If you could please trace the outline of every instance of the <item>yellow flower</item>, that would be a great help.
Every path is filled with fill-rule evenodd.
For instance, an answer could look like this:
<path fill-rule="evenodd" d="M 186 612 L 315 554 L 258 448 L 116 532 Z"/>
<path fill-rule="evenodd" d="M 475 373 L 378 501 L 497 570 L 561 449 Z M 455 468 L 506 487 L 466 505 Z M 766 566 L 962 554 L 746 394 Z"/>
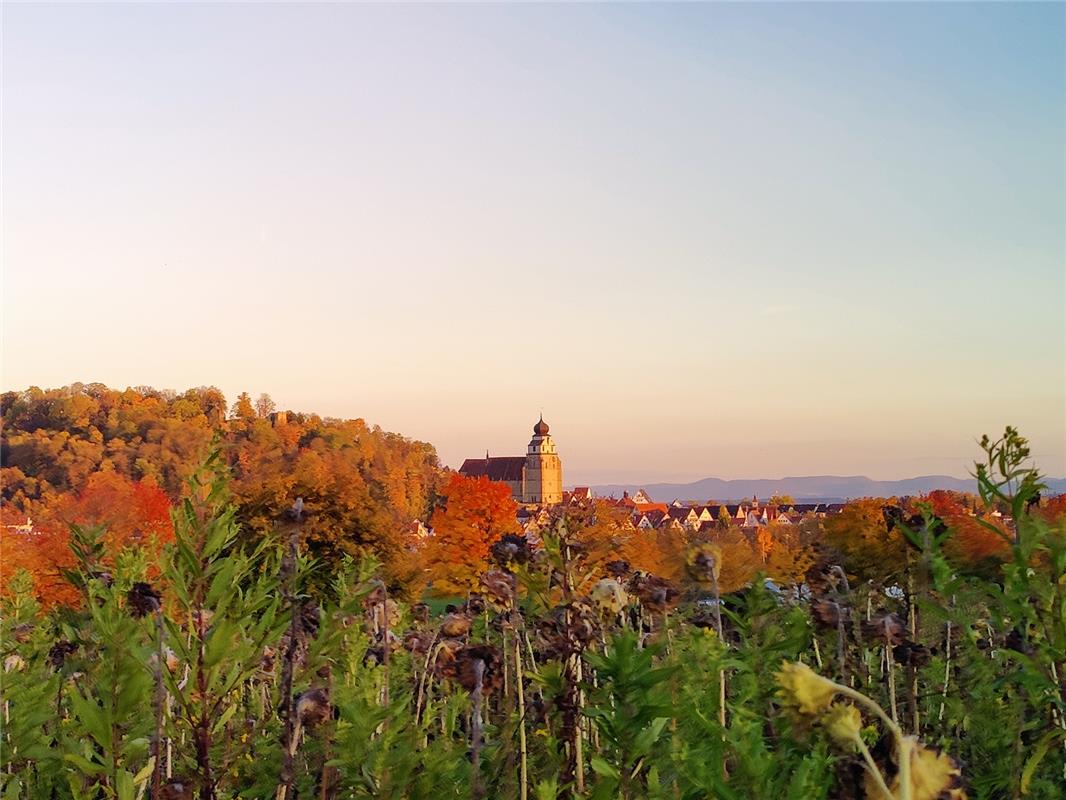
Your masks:
<path fill-rule="evenodd" d="M 955 800 L 962 800 L 966 795 L 962 788 L 962 776 L 958 763 L 950 756 L 936 748 L 928 746 L 912 739 L 910 780 L 912 800 L 936 800 L 940 798 Z"/>
<path fill-rule="evenodd" d="M 834 703 L 823 717 L 823 723 L 830 736 L 837 745 L 848 750 L 854 750 L 856 742 L 860 739 L 862 724 L 861 714 L 855 706 L 844 703 Z"/>
<path fill-rule="evenodd" d="M 827 709 L 839 688 L 835 683 L 817 674 L 806 665 L 799 662 L 788 662 L 775 674 L 779 688 L 778 694 L 783 704 L 805 715 L 818 715 Z"/>
<path fill-rule="evenodd" d="M 965 800 L 967 796 L 962 786 L 962 776 L 958 763 L 951 757 L 936 748 L 925 745 L 912 736 L 908 736 L 905 740 L 909 743 L 910 757 L 910 800 Z M 897 771 L 889 787 L 893 797 L 898 798 L 903 796 L 899 773 Z M 872 797 L 879 796 L 872 780 L 868 775 L 866 781 L 867 796 Z"/>

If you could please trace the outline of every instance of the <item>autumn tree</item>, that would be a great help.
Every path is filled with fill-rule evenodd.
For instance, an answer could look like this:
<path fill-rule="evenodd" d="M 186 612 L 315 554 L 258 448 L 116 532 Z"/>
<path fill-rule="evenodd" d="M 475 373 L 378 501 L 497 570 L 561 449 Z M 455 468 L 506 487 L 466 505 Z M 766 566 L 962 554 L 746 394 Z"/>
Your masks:
<path fill-rule="evenodd" d="M 769 577 L 782 584 L 791 585 L 801 584 L 816 560 L 816 552 L 813 539 L 809 533 L 810 527 L 804 524 L 796 525 L 778 524 L 759 529 L 769 534 L 763 538 L 763 561 L 765 570 Z"/>
<path fill-rule="evenodd" d="M 245 422 L 249 422 L 257 418 L 256 409 L 251 399 L 250 395 L 246 392 L 242 392 L 234 403 L 231 410 L 231 417 Z"/>
<path fill-rule="evenodd" d="M 1010 558 L 1010 543 L 1012 536 L 1003 523 L 1002 517 L 993 515 L 977 498 L 943 490 L 935 490 L 922 499 L 931 510 L 950 530 L 943 547 L 944 553 L 953 564 L 967 572 L 993 579 L 998 579 L 1003 562 Z"/>
<path fill-rule="evenodd" d="M 884 506 L 893 505 L 894 501 L 877 498 L 865 498 L 847 503 L 840 513 L 827 516 L 822 522 L 825 535 L 825 543 L 839 555 L 845 569 L 864 580 L 873 580 L 880 583 L 898 579 L 905 573 L 911 560 L 913 551 L 898 526 L 889 531 L 883 511 Z"/>
<path fill-rule="evenodd" d="M 255 408 L 257 415 L 261 418 L 268 418 L 276 409 L 276 405 L 269 395 L 265 393 L 261 393 L 255 403 Z"/>
<path fill-rule="evenodd" d="M 473 478 L 452 472 L 440 492 L 440 503 L 432 515 L 430 524 L 433 534 L 427 545 L 425 553 L 433 589 L 439 593 L 464 594 L 476 586 L 480 575 L 487 569 L 490 548 L 502 535 L 520 533 L 516 517 L 517 507 L 506 484 L 490 481 L 485 477 Z"/>
<path fill-rule="evenodd" d="M 560 514 L 565 520 L 570 537 L 578 546 L 579 556 L 583 563 L 595 571 L 602 573 L 604 565 L 610 561 L 623 558 L 622 550 L 628 546 L 635 536 L 644 536 L 646 532 L 637 530 L 632 523 L 630 509 L 598 498 L 589 504 L 564 508 Z"/>
<path fill-rule="evenodd" d="M 721 504 L 718 508 L 717 517 L 717 526 L 721 529 L 727 529 L 731 524 L 731 516 L 725 504 Z"/>
<path fill-rule="evenodd" d="M 156 567 L 161 547 L 174 540 L 169 497 L 151 480 L 133 481 L 110 470 L 92 474 L 83 490 L 60 496 L 52 509 L 42 509 L 43 517 L 33 519 L 32 526 L 23 521 L 17 526 L 6 523 L 0 536 L 0 586 L 5 587 L 17 568 L 25 569 L 34 577 L 35 592 L 42 605 L 69 604 L 78 600 L 79 592 L 65 580 L 64 571 L 73 566 L 73 556 L 69 547 L 71 525 L 87 528 L 98 527 L 104 530 L 103 540 L 109 561 L 126 546 L 146 550 L 149 563 Z M 5 508 L 4 521 L 19 518 Z"/>

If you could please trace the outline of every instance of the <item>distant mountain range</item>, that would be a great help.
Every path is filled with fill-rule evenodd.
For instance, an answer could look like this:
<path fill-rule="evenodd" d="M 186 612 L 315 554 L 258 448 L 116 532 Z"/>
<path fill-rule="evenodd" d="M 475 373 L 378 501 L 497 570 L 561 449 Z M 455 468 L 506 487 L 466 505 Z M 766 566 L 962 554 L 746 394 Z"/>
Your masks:
<path fill-rule="evenodd" d="M 779 479 L 748 479 L 728 480 L 708 478 L 690 483 L 654 483 L 641 486 L 633 484 L 609 484 L 590 487 L 595 495 L 620 497 L 625 492 L 633 493 L 642 488 L 655 502 L 666 502 L 692 500 L 702 502 L 713 500 L 724 502 L 748 499 L 755 496 L 765 500 L 774 495 L 789 495 L 798 501 L 837 502 L 860 497 L 884 497 L 918 495 L 937 489 L 976 492 L 976 480 L 940 475 L 930 475 L 891 481 L 876 481 L 864 476 L 821 476 L 787 477 Z M 1046 482 L 1052 494 L 1066 493 L 1066 478 L 1047 478 Z"/>

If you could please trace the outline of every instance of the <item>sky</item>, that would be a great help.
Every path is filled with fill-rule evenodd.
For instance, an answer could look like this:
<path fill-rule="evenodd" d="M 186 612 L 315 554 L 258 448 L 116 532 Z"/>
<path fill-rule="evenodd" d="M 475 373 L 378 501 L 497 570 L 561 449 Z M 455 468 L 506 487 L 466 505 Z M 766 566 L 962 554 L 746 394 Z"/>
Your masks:
<path fill-rule="evenodd" d="M 443 462 L 456 467 L 466 456 L 522 454 L 542 410 L 562 456 L 566 484 L 861 473 L 878 480 L 932 474 L 966 475 L 981 434 L 1019 426 L 1045 473 L 1066 476 L 1066 4 L 355 5 L 263 4 L 7 5 L 2 6 L 2 244 L 2 385 L 5 390 L 86 382 L 178 389 L 203 385 L 272 396 L 280 407 L 367 421 L 435 444 Z"/>

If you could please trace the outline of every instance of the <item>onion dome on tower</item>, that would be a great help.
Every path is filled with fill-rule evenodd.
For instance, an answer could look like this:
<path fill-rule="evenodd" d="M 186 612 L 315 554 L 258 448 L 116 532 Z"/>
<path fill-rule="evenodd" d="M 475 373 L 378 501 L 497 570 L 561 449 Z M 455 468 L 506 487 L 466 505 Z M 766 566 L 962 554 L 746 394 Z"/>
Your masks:
<path fill-rule="evenodd" d="M 544 422 L 542 414 L 539 420 L 535 425 L 533 429 L 534 434 L 538 436 L 546 436 L 549 432 L 549 426 Z"/>

